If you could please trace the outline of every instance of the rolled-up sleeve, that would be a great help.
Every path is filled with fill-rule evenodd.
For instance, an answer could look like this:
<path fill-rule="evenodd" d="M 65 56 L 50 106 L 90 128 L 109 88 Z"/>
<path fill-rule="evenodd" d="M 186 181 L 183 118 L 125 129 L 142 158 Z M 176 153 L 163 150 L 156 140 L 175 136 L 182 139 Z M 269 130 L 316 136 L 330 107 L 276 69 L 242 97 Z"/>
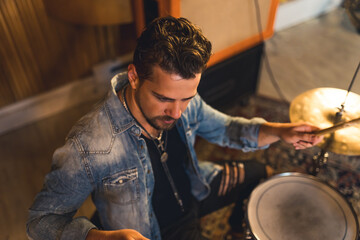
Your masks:
<path fill-rule="evenodd" d="M 258 144 L 258 137 L 260 129 L 261 124 L 265 123 L 267 121 L 261 118 L 256 118 L 248 119 L 237 117 L 232 117 L 230 123 L 227 127 L 226 131 L 226 135 L 228 138 L 228 142 L 227 146 L 241 149 L 246 152 L 247 151 L 252 151 L 266 148 L 270 145 L 259 147 Z"/>

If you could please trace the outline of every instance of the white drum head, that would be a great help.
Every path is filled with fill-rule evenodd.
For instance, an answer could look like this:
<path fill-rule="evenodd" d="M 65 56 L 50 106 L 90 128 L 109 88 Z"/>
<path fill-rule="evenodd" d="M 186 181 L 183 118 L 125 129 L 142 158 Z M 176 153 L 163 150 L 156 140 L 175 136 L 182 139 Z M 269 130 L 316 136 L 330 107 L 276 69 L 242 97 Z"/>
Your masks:
<path fill-rule="evenodd" d="M 313 177 L 309 175 L 294 173 L 288 173 L 275 176 L 256 187 L 249 198 L 247 213 L 248 223 L 252 234 L 258 240 L 346 240 L 355 240 L 357 236 L 358 226 L 357 219 L 351 207 L 347 202 L 336 190 Z"/>

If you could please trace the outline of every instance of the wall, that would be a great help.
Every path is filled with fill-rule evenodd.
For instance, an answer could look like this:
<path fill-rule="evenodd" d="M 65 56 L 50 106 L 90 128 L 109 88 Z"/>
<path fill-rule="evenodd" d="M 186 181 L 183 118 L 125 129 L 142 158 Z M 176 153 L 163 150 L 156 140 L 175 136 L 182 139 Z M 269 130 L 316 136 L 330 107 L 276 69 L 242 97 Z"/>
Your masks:
<path fill-rule="evenodd" d="M 322 14 L 324 14 L 334 9 L 342 4 L 342 0 L 288 0 L 284 0 L 279 6 L 275 22 L 275 31 L 279 31 L 284 29 L 295 25 L 316 17 Z"/>
<path fill-rule="evenodd" d="M 91 74 L 92 66 L 105 60 L 114 58 L 119 55 L 133 51 L 136 37 L 135 29 L 133 24 L 106 26 L 87 26 L 68 23 L 49 17 L 46 11 L 43 0 L 0 0 L 0 108 L 60 87 Z"/>

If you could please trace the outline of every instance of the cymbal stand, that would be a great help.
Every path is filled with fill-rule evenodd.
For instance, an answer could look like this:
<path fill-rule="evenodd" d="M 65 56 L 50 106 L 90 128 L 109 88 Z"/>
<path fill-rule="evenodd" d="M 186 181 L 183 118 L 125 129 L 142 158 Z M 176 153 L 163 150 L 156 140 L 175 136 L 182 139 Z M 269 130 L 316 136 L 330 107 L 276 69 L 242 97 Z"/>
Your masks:
<path fill-rule="evenodd" d="M 322 168 L 326 167 L 326 166 L 328 159 L 328 152 L 324 149 L 322 149 L 318 154 L 314 156 L 312 160 L 313 160 L 312 163 L 311 175 L 315 176 L 319 173 Z"/>
<path fill-rule="evenodd" d="M 315 156 L 313 158 L 313 162 L 311 171 L 311 175 L 316 176 L 319 172 L 321 168 L 326 167 L 326 166 L 328 159 L 328 153 L 327 151 L 330 145 L 334 138 L 334 133 L 331 133 L 330 137 L 326 140 L 325 145 L 321 151 Z M 348 90 L 344 101 L 340 108 L 338 108 L 339 110 L 335 115 L 334 121 L 334 125 L 340 123 L 342 119 L 343 113 L 344 113 L 345 103 L 350 92 L 354 82 L 357 74 L 360 68 L 360 61 L 359 63 L 353 77 L 351 82 L 348 88 Z"/>
<path fill-rule="evenodd" d="M 327 151 L 329 147 L 331 142 L 333 142 L 334 137 L 334 133 L 331 133 L 330 137 L 327 139 L 326 140 L 326 141 L 323 148 L 321 150 L 317 155 L 313 157 L 311 173 L 311 175 L 315 176 L 319 173 L 322 168 L 325 168 L 328 160 L 328 153 Z M 334 124 L 336 124 L 340 122 L 343 115 L 344 109 L 344 103 L 343 105 L 342 103 L 341 108 L 339 108 L 339 112 L 336 113 L 334 120 Z"/>

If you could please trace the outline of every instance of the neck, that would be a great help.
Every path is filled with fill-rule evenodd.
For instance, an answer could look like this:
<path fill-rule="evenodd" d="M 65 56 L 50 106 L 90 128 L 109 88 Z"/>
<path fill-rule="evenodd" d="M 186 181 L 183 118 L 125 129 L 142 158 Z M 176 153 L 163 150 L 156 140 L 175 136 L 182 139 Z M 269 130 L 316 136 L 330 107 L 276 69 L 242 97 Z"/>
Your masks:
<path fill-rule="evenodd" d="M 125 100 L 124 98 L 123 100 L 122 91 L 124 90 L 122 90 L 118 92 L 118 96 L 121 102 L 122 102 L 126 105 L 127 109 L 136 120 L 141 126 L 143 128 L 142 133 L 145 136 L 149 138 L 159 138 L 163 131 L 155 129 L 155 128 L 150 125 L 144 116 L 138 105 L 135 100 L 135 92 L 132 88 L 127 85 L 125 86 L 124 95 Z"/>

